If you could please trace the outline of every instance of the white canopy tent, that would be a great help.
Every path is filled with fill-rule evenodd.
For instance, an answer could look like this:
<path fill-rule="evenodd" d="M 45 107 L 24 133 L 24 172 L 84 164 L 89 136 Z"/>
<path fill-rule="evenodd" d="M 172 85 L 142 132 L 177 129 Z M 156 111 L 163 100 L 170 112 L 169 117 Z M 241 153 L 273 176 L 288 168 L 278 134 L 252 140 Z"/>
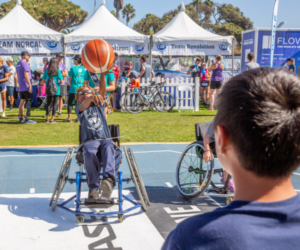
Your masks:
<path fill-rule="evenodd" d="M 154 35 L 153 36 L 153 47 L 152 54 L 155 55 L 178 55 L 176 56 L 185 55 L 185 56 L 192 55 L 219 55 L 217 54 L 226 55 L 230 55 L 234 37 L 232 36 L 221 36 L 210 32 L 204 29 L 194 22 L 185 12 L 185 7 L 182 2 L 182 8 L 180 12 L 161 30 Z"/>
<path fill-rule="evenodd" d="M 110 13 L 108 9 L 105 6 L 105 0 L 102 0 L 102 4 L 92 16 L 83 24 L 77 29 L 73 32 L 65 36 L 66 50 L 66 54 L 80 54 L 82 49 L 87 42 L 94 39 L 103 39 L 110 43 L 114 49 L 114 51 L 122 55 L 148 54 L 149 52 L 148 48 L 149 40 L 148 36 L 143 35 L 126 26 Z"/>
<path fill-rule="evenodd" d="M 41 54 L 62 52 L 62 34 L 46 27 L 38 22 L 21 7 L 21 0 L 17 0 L 17 4 L 4 18 L 0 20 L 0 54 L 8 54 L 19 53 L 25 50 L 31 53 Z"/>

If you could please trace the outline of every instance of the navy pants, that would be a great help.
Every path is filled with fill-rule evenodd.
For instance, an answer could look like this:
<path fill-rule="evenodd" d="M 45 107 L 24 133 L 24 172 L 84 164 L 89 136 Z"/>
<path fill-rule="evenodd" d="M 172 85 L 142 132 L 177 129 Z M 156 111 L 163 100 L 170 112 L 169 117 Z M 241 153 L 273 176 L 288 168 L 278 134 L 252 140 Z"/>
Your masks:
<path fill-rule="evenodd" d="M 111 178 L 116 184 L 116 175 L 120 166 L 122 152 L 114 150 L 114 145 L 112 141 L 108 140 L 98 141 L 97 140 L 86 143 L 83 148 L 84 156 L 84 164 L 87 176 L 87 180 L 88 186 L 90 190 L 98 190 L 100 185 L 99 180 L 101 169 L 101 162 L 103 162 L 103 179 Z"/>

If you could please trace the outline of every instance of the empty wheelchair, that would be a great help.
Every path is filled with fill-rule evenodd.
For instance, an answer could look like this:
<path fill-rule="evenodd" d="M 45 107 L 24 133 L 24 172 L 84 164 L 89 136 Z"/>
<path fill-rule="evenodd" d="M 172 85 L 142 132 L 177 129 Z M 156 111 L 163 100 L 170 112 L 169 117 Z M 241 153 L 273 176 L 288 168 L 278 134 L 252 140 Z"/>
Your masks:
<path fill-rule="evenodd" d="M 229 174 L 224 185 L 218 185 L 214 183 L 212 179 L 214 175 L 219 175 L 221 178 L 224 177 L 224 171 L 222 168 L 218 169 L 215 169 L 214 159 L 216 156 L 215 146 L 214 142 L 210 144 L 212 160 L 205 163 L 203 156 L 205 150 L 204 146 L 203 141 L 204 136 L 210 124 L 211 123 L 203 123 L 201 124 L 196 124 L 196 139 L 197 141 L 189 145 L 182 154 L 177 165 L 176 176 L 177 187 L 180 193 L 184 198 L 189 199 L 194 199 L 199 197 L 202 195 L 206 196 L 225 197 L 226 199 L 226 203 L 229 204 L 232 200 L 233 194 L 229 192 L 228 185 L 230 178 Z"/>
<path fill-rule="evenodd" d="M 97 216 L 104 217 L 114 215 L 118 215 L 119 222 L 123 222 L 125 218 L 124 214 L 141 207 L 145 212 L 150 204 L 148 196 L 136 162 L 133 153 L 131 149 L 124 147 L 125 154 L 130 170 L 131 177 L 126 179 L 122 178 L 122 172 L 118 172 L 116 179 L 118 186 L 118 198 L 111 198 L 110 202 L 103 203 L 91 204 L 81 198 L 81 184 L 87 182 L 86 175 L 83 170 L 83 147 L 84 143 L 81 142 L 81 136 L 79 135 L 80 146 L 78 147 L 69 148 L 64 159 L 61 169 L 59 173 L 49 205 L 52 206 L 53 212 L 57 206 L 58 207 L 76 215 L 77 222 L 82 224 L 85 220 L 85 216 Z M 133 181 L 140 199 L 140 203 L 134 201 L 122 193 L 123 182 L 130 183 L 128 182 Z M 60 204 L 58 204 L 59 198 L 67 182 L 71 184 L 76 183 L 76 194 Z M 119 126 L 117 125 L 109 125 L 112 138 L 105 138 L 110 139 L 114 142 L 115 150 L 121 151 L 120 147 Z M 77 163 L 79 166 L 79 170 L 76 174 L 76 178 L 69 178 L 69 173 L 72 160 L 76 150 L 77 149 L 76 157 Z M 95 212 L 93 206 L 100 208 L 108 208 L 115 205 L 118 206 L 118 211 L 108 212 Z M 133 206 L 123 211 L 123 200 L 130 202 Z M 75 200 L 75 210 L 65 206 L 72 201 Z M 91 212 L 82 211 L 82 208 L 90 208 Z M 103 178 L 103 174 L 100 174 L 100 183 Z M 104 140 L 104 138 L 98 140 Z"/>

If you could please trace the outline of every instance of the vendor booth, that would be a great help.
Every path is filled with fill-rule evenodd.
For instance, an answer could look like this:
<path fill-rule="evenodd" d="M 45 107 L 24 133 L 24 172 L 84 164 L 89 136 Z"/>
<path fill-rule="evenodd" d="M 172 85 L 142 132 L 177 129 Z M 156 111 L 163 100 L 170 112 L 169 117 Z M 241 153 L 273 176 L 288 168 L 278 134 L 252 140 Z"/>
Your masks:
<path fill-rule="evenodd" d="M 5 17 L 0 20 L 0 54 L 19 54 L 25 50 L 33 54 L 42 54 L 62 52 L 62 34 L 48 28 L 41 24 L 28 14 L 21 6 L 21 0 L 17 0 L 17 4 Z"/>
<path fill-rule="evenodd" d="M 255 59 L 257 63 L 261 66 L 266 67 L 270 66 L 271 42 L 271 28 L 258 28 L 252 30 L 244 31 L 242 37 L 242 54 L 241 71 L 244 71 L 247 63 L 247 55 L 252 51 L 255 55 Z M 285 29 L 281 28 L 276 30 L 276 35 L 275 44 L 274 59 L 273 63 L 274 67 L 284 66 L 287 59 L 291 58 L 295 59 L 295 67 L 298 74 L 300 73 L 300 29 Z"/>
<path fill-rule="evenodd" d="M 102 4 L 92 16 L 83 24 L 77 29 L 71 33 L 65 36 L 66 50 L 66 54 L 80 54 L 82 49 L 88 41 L 95 39 L 103 39 L 110 43 L 114 50 L 116 52 L 120 55 L 133 55 L 148 54 L 149 52 L 148 48 L 149 40 L 148 36 L 143 35 L 126 26 L 115 17 L 110 12 L 105 6 L 105 0 L 102 0 Z"/>
<path fill-rule="evenodd" d="M 182 3 L 182 8 L 180 12 L 161 30 L 154 35 L 153 36 L 153 44 L 152 55 L 168 55 L 177 56 L 200 55 L 230 55 L 232 54 L 231 50 L 233 42 L 234 36 L 221 36 L 210 32 L 204 29 L 195 23 L 185 12 L 185 7 Z"/>

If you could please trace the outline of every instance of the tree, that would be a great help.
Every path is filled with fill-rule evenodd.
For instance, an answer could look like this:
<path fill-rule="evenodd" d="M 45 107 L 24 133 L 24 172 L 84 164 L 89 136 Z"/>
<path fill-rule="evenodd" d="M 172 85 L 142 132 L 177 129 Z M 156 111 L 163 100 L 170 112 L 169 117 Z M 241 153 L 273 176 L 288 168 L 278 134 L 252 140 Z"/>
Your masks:
<path fill-rule="evenodd" d="M 134 18 L 135 16 L 135 10 L 131 4 L 127 4 L 122 11 L 123 19 L 126 17 L 126 22 L 128 27 L 128 25 L 130 20 Z"/>
<path fill-rule="evenodd" d="M 122 0 L 114 0 L 114 6 L 116 9 L 116 17 L 119 21 L 120 19 L 120 11 L 123 9 L 124 5 L 124 1 Z"/>
<path fill-rule="evenodd" d="M 80 6 L 74 4 L 66 0 L 27 0 L 23 2 L 22 7 L 34 18 L 39 22 L 47 27 L 57 31 L 61 32 L 67 28 L 77 26 L 83 23 L 88 15 L 88 13 L 80 8 Z M 14 8 L 16 4 L 16 0 L 11 0 L 7 2 L 0 5 L 0 18 L 3 18 L 7 14 Z"/>
<path fill-rule="evenodd" d="M 113 9 L 111 12 L 112 16 L 113 14 L 116 18 L 116 13 Z"/>
<path fill-rule="evenodd" d="M 145 35 L 152 35 L 156 33 L 164 27 L 160 18 L 153 14 L 147 14 L 145 18 L 144 18 L 139 22 L 135 24 L 133 29 Z"/>
<path fill-rule="evenodd" d="M 68 29 L 68 28 L 62 31 L 63 34 L 69 34 L 73 32 L 75 30 L 73 29 Z"/>

